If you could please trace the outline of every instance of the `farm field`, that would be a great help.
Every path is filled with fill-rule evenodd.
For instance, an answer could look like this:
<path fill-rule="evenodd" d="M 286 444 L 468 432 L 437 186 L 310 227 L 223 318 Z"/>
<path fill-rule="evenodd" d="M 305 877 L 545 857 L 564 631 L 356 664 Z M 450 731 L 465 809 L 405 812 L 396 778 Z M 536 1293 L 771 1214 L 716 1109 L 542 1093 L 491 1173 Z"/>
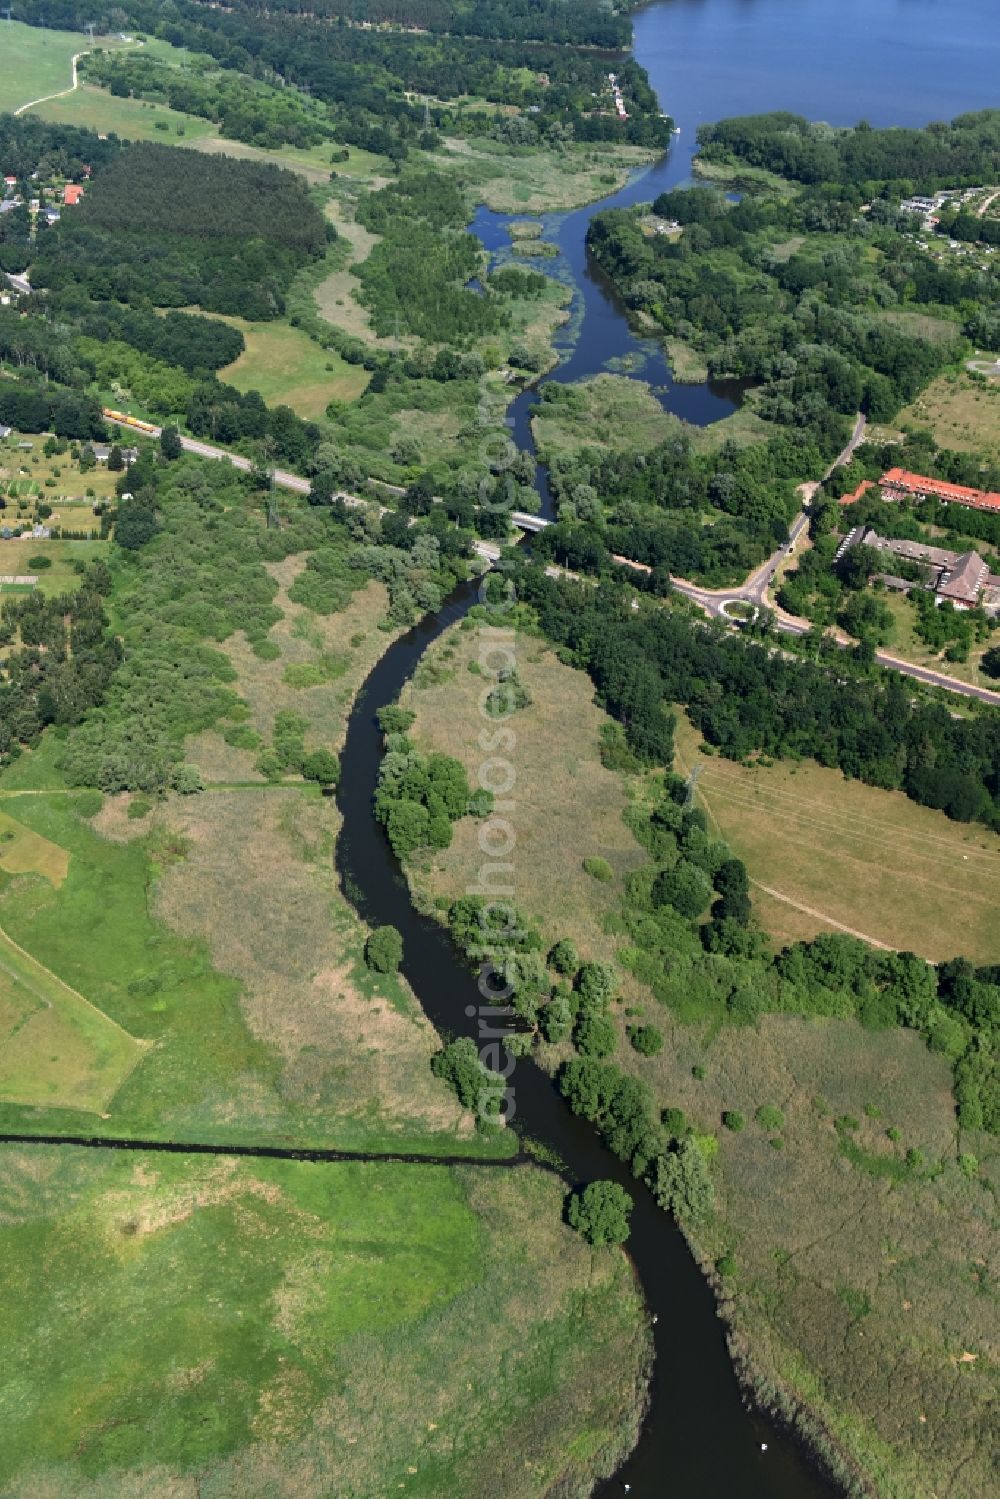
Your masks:
<path fill-rule="evenodd" d="M 957 823 L 896 793 L 845 780 L 840 772 L 808 762 L 747 768 L 721 758 L 703 757 L 696 793 L 716 830 L 746 863 L 753 883 L 752 898 L 761 923 L 779 945 L 827 931 L 845 930 L 891 947 L 911 950 L 936 962 L 962 953 L 981 964 L 1000 960 L 995 914 L 1000 895 L 1000 838 L 980 826 Z M 678 713 L 676 769 L 687 776 L 697 761 L 701 739 L 682 713 Z"/>
<path fill-rule="evenodd" d="M 283 322 L 249 323 L 239 317 L 227 317 L 223 320 L 243 332 L 247 348 L 234 363 L 219 371 L 219 378 L 243 391 L 256 389 L 268 404 L 286 404 L 306 419 L 322 418 L 330 401 L 349 402 L 356 400 L 366 388 L 371 373 L 361 366 L 348 364 L 335 351 L 325 350 L 299 330 Z"/>
<path fill-rule="evenodd" d="M 235 1494 L 294 1493 L 302 1499 L 404 1492 L 532 1499 L 563 1483 L 567 1492 L 587 1492 L 595 1454 L 605 1470 L 634 1435 L 647 1340 L 628 1262 L 619 1251 L 593 1250 L 560 1221 L 561 1184 L 535 1167 L 496 1170 L 377 1164 L 314 1164 L 2 1146 L 0 1153 L 0 1308 L 8 1353 L 0 1379 L 5 1436 L 0 1457 L 0 1487 L 5 1493 L 79 1499 L 84 1493 Z"/>
<path fill-rule="evenodd" d="M 86 50 L 90 42 L 85 33 L 43 29 L 19 22 L 4 20 L 2 44 L 0 51 L 0 112 L 13 111 L 32 100 L 71 86 L 71 60 L 74 54 Z M 98 45 L 106 47 L 122 47 L 120 40 L 105 37 L 98 40 Z"/>
<path fill-rule="evenodd" d="M 585 959 L 605 959 L 609 945 L 603 919 L 620 908 L 626 874 L 646 862 L 646 855 L 622 820 L 627 798 L 619 775 L 602 767 L 599 751 L 600 728 L 608 719 L 594 703 L 589 678 L 565 665 L 540 640 L 518 634 L 514 649 L 517 674 L 533 700 L 505 722 L 517 737 L 510 758 L 517 775 L 511 819 L 516 834 L 514 903 L 538 922 L 548 942 L 569 935 Z M 477 705 L 488 679 L 469 670 L 469 661 L 478 664 L 481 643 L 478 631 L 453 628 L 431 647 L 401 701 L 417 715 L 409 736 L 419 748 L 451 754 L 466 766 L 473 786 L 483 756 L 478 740 L 484 722 Z M 454 825 L 452 846 L 411 869 L 411 879 L 425 901 L 446 895 L 451 900 L 476 886 L 483 859 L 476 821 L 466 818 Z M 604 858 L 615 872 L 612 881 L 598 882 L 582 868 L 584 857 Z"/>

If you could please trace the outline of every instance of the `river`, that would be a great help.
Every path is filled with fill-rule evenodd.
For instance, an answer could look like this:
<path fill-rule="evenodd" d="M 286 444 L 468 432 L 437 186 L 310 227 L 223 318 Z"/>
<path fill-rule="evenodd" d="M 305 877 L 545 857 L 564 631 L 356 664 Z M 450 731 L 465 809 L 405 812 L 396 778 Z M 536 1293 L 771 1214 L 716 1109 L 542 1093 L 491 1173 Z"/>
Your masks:
<path fill-rule="evenodd" d="M 668 155 L 604 203 L 543 221 L 543 233 L 559 249 L 559 264 L 574 288 L 574 309 L 559 351 L 562 362 L 549 378 L 576 380 L 627 357 L 656 388 L 665 407 L 701 425 L 728 414 L 739 394 L 716 387 L 675 385 L 658 345 L 636 338 L 609 287 L 587 262 L 584 235 L 597 209 L 646 199 L 688 177 L 694 132 L 699 120 L 784 107 L 829 121 L 916 124 L 1000 102 L 1000 35 L 992 0 L 661 0 L 635 16 L 635 53 L 682 132 Z M 834 1492 L 810 1467 L 799 1445 L 742 1402 L 710 1291 L 677 1229 L 586 1123 L 571 1116 L 545 1073 L 525 1059 L 512 1076 L 518 1127 L 556 1152 L 573 1184 L 607 1177 L 621 1182 L 636 1200 L 628 1249 L 654 1317 L 655 1359 L 648 1413 L 637 1450 L 601 1492 L 675 1499 L 819 1499 Z M 382 745 L 374 714 L 397 697 L 430 643 L 467 612 L 477 595 L 469 585 L 457 590 L 438 611 L 392 645 L 368 678 L 353 709 L 343 753 L 338 800 L 344 821 L 337 852 L 338 870 L 361 915 L 373 924 L 392 923 L 404 934 L 404 973 L 433 1023 L 441 1030 L 477 1036 L 479 991 L 439 924 L 413 912 L 405 880 L 370 812 Z M 531 449 L 530 411 L 537 394 L 529 391 L 514 401 L 508 416 L 517 445 Z M 504 219 L 482 210 L 473 225 L 490 251 L 509 245 Z M 551 512 L 545 474 L 538 470 L 542 509 Z"/>

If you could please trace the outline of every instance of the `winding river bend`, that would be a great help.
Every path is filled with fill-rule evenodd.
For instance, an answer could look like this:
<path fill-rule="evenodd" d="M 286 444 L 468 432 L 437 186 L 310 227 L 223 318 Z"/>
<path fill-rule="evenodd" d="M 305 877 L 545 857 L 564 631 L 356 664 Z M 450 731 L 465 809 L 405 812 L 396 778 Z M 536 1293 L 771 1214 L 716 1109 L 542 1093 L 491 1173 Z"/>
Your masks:
<path fill-rule="evenodd" d="M 575 307 L 554 379 L 575 380 L 629 357 L 667 409 L 701 425 L 731 412 L 739 393 L 719 387 L 674 385 L 660 348 L 635 336 L 618 301 L 585 256 L 586 227 L 596 210 L 647 199 L 688 177 L 695 125 L 728 114 L 785 107 L 838 124 L 865 117 L 875 124 L 917 124 L 1000 102 L 1000 33 L 989 0 L 699 0 L 661 0 L 635 16 L 635 52 L 682 131 L 669 155 L 605 202 L 544 222 L 543 233 L 556 246 L 575 291 Z M 629 1250 L 654 1317 L 655 1360 L 648 1411 L 638 1448 L 602 1491 L 679 1499 L 819 1499 L 835 1492 L 811 1468 L 795 1442 L 745 1406 L 731 1366 L 711 1293 L 675 1226 L 587 1124 L 569 1113 L 547 1076 L 525 1059 L 512 1076 L 518 1127 L 556 1152 L 573 1184 L 607 1177 L 621 1182 L 635 1199 Z M 375 712 L 396 698 L 431 642 L 466 613 L 478 595 L 471 585 L 457 589 L 438 611 L 392 645 L 365 682 L 349 721 L 338 798 L 344 821 L 336 859 L 346 889 L 366 921 L 393 924 L 404 934 L 406 976 L 434 1025 L 451 1033 L 478 1036 L 479 989 L 439 925 L 413 912 L 404 878 L 370 812 L 382 746 Z M 512 405 L 508 419 L 517 445 L 533 451 L 529 414 L 538 394 L 526 391 Z M 509 245 L 504 219 L 481 210 L 473 226 L 489 250 Z M 540 468 L 536 481 L 544 513 L 551 513 L 546 477 Z"/>

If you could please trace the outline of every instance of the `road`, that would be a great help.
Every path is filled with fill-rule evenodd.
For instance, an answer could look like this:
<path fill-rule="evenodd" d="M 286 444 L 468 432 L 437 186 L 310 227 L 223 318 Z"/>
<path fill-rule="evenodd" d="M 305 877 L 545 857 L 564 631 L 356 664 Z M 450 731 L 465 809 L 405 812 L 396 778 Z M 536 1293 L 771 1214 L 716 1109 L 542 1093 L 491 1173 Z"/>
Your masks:
<path fill-rule="evenodd" d="M 808 523 L 807 511 L 803 510 L 790 528 L 789 539 L 736 590 L 707 590 L 678 579 L 671 580 L 675 589 L 689 598 L 712 617 L 719 618 L 731 625 L 737 621 L 727 611 L 727 607 L 740 603 L 758 608 L 764 605 L 775 573 L 803 533 Z M 945 674 L 901 660 L 885 652 L 875 652 L 878 664 L 927 684 L 995 706 L 1000 707 L 1000 693 L 962 682 Z M 225 461 L 244 472 L 254 467 L 251 460 L 202 441 L 182 436 L 181 443 L 184 450 L 209 459 Z M 274 484 L 301 494 L 309 493 L 311 482 L 297 475 L 276 469 L 273 474 Z M 776 611 L 775 626 L 778 631 L 798 636 L 808 633 L 810 624 Z M 826 477 L 840 464 L 849 460 L 864 434 L 864 416 L 859 416 L 851 440 L 828 471 Z M 490 563 L 499 559 L 500 547 L 493 543 L 479 541 L 473 545 L 477 555 Z M 342 491 L 338 496 L 347 506 L 362 507 L 372 503 L 367 498 Z M 551 523 L 539 517 L 517 514 L 518 523 L 528 523 L 534 532 Z M 645 565 L 619 558 L 637 571 L 650 571 Z M 546 569 L 554 575 L 575 576 L 562 569 Z M 161 429 L 155 427 L 148 435 L 158 438 Z M 397 486 L 383 485 L 387 490 L 403 493 Z"/>
<path fill-rule="evenodd" d="M 184 450 L 198 456 L 217 461 L 225 461 L 243 472 L 251 470 L 254 465 L 250 459 L 196 439 L 181 436 L 180 441 Z M 311 488 L 310 481 L 288 471 L 274 470 L 271 475 L 276 486 L 301 494 L 308 494 Z M 484 560 L 492 564 L 498 561 L 501 554 L 500 545 L 482 540 L 473 543 L 473 551 Z M 339 491 L 335 497 L 351 508 L 366 508 L 373 503 L 371 499 L 346 491 Z M 117 422 L 105 413 L 105 420 L 131 431 L 127 423 Z M 157 439 L 161 434 L 161 428 L 154 427 L 146 434 Z M 396 486 L 385 485 L 384 487 L 400 495 L 406 492 Z M 385 514 L 388 507 L 378 506 L 380 513 Z"/>

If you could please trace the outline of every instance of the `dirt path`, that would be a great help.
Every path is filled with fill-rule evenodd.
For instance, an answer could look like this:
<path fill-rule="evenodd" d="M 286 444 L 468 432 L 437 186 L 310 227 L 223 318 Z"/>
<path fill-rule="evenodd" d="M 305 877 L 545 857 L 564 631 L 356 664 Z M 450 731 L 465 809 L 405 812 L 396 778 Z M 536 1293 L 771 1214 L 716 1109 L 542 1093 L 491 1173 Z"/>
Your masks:
<path fill-rule="evenodd" d="M 14 116 L 19 116 L 36 106 L 48 101 L 66 96 L 77 90 L 79 85 L 78 74 L 78 60 L 84 56 L 90 55 L 90 49 L 85 49 L 80 52 L 74 54 L 71 60 L 71 87 L 57 92 L 31 100 L 13 111 Z"/>
<path fill-rule="evenodd" d="M 757 880 L 751 879 L 751 884 L 770 896 L 842 932 L 882 950 L 892 951 L 891 946 L 871 936 L 838 921 L 823 912 L 797 901 Z"/>

